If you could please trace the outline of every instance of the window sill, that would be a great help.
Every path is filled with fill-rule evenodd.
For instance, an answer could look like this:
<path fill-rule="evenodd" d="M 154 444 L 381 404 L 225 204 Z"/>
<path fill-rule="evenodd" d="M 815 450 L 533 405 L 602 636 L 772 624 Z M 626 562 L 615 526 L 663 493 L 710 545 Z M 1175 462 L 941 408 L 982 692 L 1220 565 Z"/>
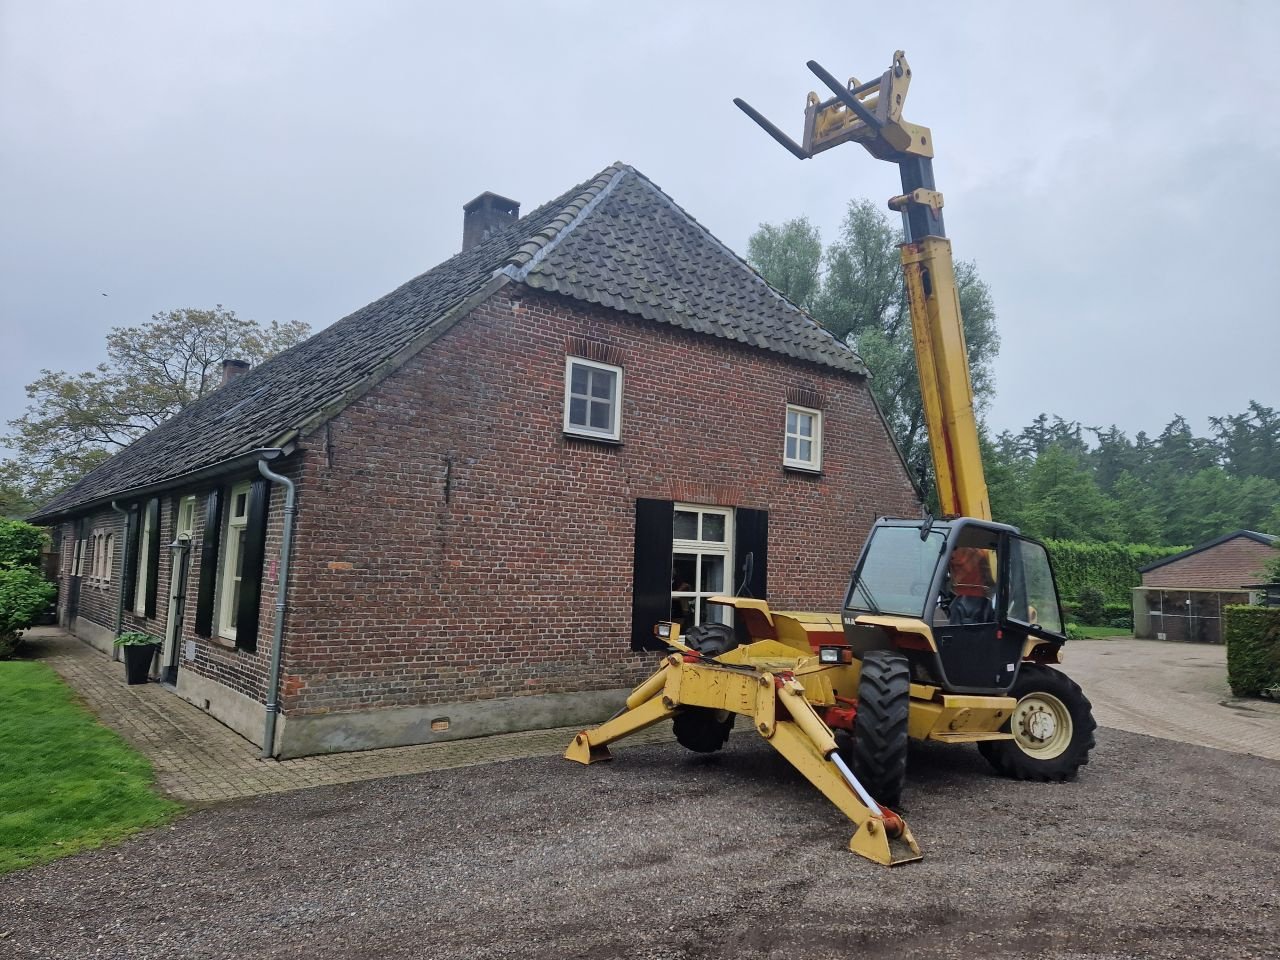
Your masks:
<path fill-rule="evenodd" d="M 622 442 L 620 438 L 613 438 L 604 436 L 588 434 L 582 434 L 565 431 L 563 435 L 566 441 L 582 442 L 601 445 L 618 447 L 622 446 Z"/>
<path fill-rule="evenodd" d="M 233 651 L 238 649 L 234 639 L 227 638 L 220 635 L 214 634 L 208 638 L 210 644 L 220 648 Z"/>
<path fill-rule="evenodd" d="M 784 463 L 784 473 L 793 474 L 813 478 L 821 478 L 823 473 L 820 467 L 811 467 Z"/>

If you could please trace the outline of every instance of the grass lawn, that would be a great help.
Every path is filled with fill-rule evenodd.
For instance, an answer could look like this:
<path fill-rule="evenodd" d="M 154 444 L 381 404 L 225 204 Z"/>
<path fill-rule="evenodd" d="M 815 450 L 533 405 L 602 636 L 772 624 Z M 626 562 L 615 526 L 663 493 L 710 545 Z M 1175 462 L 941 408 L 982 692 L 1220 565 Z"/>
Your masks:
<path fill-rule="evenodd" d="M 1132 631 L 1123 628 L 1111 627 L 1089 626 L 1076 626 L 1084 639 L 1092 639 L 1121 637 L 1128 638 L 1132 637 Z"/>
<path fill-rule="evenodd" d="M 0 661 L 0 874 L 123 837 L 141 828 L 162 823 L 175 816 L 182 807 L 152 791 L 153 773 L 148 761 L 113 732 L 99 724 L 48 666 L 37 662 Z"/>

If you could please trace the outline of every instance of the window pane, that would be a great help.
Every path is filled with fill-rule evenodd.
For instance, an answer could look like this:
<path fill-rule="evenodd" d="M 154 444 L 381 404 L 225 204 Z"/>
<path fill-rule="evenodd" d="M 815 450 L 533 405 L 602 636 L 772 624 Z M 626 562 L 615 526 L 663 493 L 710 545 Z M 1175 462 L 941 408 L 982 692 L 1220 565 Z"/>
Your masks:
<path fill-rule="evenodd" d="M 236 495 L 233 515 L 237 518 L 245 516 L 247 501 L 247 492 L 241 492 Z"/>
<path fill-rule="evenodd" d="M 801 437 L 812 437 L 813 418 L 811 415 L 801 414 L 798 419 L 798 432 Z"/>
<path fill-rule="evenodd" d="M 600 399 L 608 399 L 613 396 L 615 375 L 612 371 L 593 370 L 591 380 L 591 396 Z"/>
<path fill-rule="evenodd" d="M 797 431 L 797 412 L 788 409 L 787 414 L 787 423 L 786 432 L 793 434 Z"/>
<path fill-rule="evenodd" d="M 789 460 L 795 460 L 797 457 L 797 443 L 796 438 L 792 436 L 788 436 L 786 440 L 786 458 Z"/>
<path fill-rule="evenodd" d="M 720 604 L 710 604 L 704 599 L 699 600 L 700 623 L 727 623 L 730 609 Z"/>
<path fill-rule="evenodd" d="M 798 445 L 799 453 L 798 460 L 808 463 L 812 461 L 812 441 L 808 440 L 801 440 Z"/>
<path fill-rule="evenodd" d="M 703 555 L 701 571 L 702 581 L 699 588 L 700 592 L 721 593 L 724 589 L 724 576 L 725 558 L 721 556 Z"/>
<path fill-rule="evenodd" d="M 725 539 L 725 515 L 716 513 L 702 514 L 702 541 L 723 543 Z"/>
<path fill-rule="evenodd" d="M 698 536 L 698 514 L 690 511 L 676 511 L 675 514 L 673 535 L 675 539 L 688 540 L 696 540 Z"/>
<path fill-rule="evenodd" d="M 574 364 L 571 368 L 571 390 L 572 394 L 586 395 L 587 391 L 589 375 L 589 368 L 582 365 Z"/>
<path fill-rule="evenodd" d="M 247 536 L 247 530 L 241 527 L 238 532 L 236 546 L 235 569 L 234 575 L 238 581 L 243 575 L 244 555 L 244 547 Z"/>
<path fill-rule="evenodd" d="M 592 401 L 590 405 L 590 426 L 595 429 L 608 431 L 611 427 L 610 405 L 606 402 Z"/>
<path fill-rule="evenodd" d="M 572 425 L 583 426 L 587 426 L 587 402 L 585 399 L 576 397 L 571 399 L 570 403 L 569 420 Z"/>

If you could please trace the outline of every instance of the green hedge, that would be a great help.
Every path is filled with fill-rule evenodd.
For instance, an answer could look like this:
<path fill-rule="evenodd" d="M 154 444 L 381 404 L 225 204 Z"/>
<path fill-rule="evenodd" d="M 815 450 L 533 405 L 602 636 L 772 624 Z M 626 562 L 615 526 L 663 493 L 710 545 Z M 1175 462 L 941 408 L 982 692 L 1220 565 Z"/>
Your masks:
<path fill-rule="evenodd" d="M 1063 612 L 1066 620 L 1081 625 L 1111 627 L 1128 632 L 1133 630 L 1132 607 L 1130 603 L 1120 604 L 1105 604 L 1101 616 L 1092 619 L 1097 621 L 1092 623 L 1089 618 L 1082 616 L 1081 604 L 1071 601 L 1063 601 Z"/>
<path fill-rule="evenodd" d="M 1280 608 L 1236 605 L 1224 607 L 1224 636 L 1227 647 L 1228 680 L 1233 693 L 1238 696 L 1258 696 L 1265 690 L 1280 686 Z"/>
<path fill-rule="evenodd" d="M 1053 563 L 1060 593 L 1064 601 L 1077 601 L 1085 587 L 1095 587 L 1102 591 L 1107 605 L 1131 606 L 1131 589 L 1141 584 L 1141 578 L 1137 568 L 1183 551 L 1186 547 L 1155 547 L 1141 544 L 1085 542 L 1046 540 Z"/>

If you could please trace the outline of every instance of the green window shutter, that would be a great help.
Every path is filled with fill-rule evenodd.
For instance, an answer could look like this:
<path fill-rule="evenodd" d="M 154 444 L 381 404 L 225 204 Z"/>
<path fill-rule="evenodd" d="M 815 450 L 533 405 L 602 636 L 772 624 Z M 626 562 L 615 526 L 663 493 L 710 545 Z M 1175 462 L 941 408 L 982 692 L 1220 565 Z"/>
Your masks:
<path fill-rule="evenodd" d="M 631 650 L 666 650 L 666 646 L 653 635 L 654 624 L 670 619 L 674 506 L 673 501 L 639 498 L 636 503 L 633 580 L 633 602 L 631 632 Z"/>
<path fill-rule="evenodd" d="M 124 543 L 125 551 L 122 578 L 123 598 L 124 608 L 131 611 L 135 606 L 141 531 L 139 508 L 135 504 L 128 511 Z"/>
<path fill-rule="evenodd" d="M 145 604 L 145 617 L 153 620 L 156 615 L 159 584 L 160 558 L 160 532 L 159 499 L 151 499 L 146 506 L 146 525 L 149 524 L 147 576 Z"/>
<path fill-rule="evenodd" d="M 265 557 L 269 485 L 265 479 L 259 478 L 251 484 L 248 501 L 244 545 L 241 560 L 242 570 L 237 612 L 236 633 L 236 647 L 252 651 L 256 649 L 258 629 L 263 566 Z"/>
<path fill-rule="evenodd" d="M 200 557 L 200 573 L 194 629 L 196 634 L 206 638 L 211 636 L 218 567 L 219 550 L 222 524 L 222 511 L 223 495 L 221 489 L 214 489 L 208 494 Z"/>

